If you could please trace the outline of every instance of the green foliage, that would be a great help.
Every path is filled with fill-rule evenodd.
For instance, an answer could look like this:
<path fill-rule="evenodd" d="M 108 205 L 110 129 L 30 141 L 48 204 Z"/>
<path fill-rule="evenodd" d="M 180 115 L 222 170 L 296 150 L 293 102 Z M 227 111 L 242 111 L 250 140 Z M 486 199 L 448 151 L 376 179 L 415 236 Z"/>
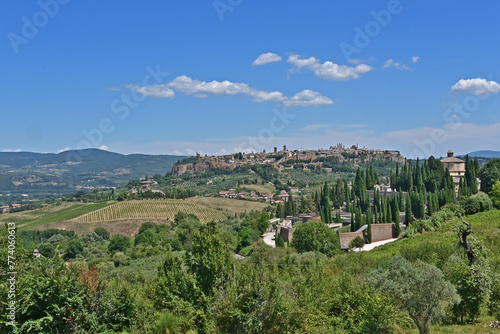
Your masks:
<path fill-rule="evenodd" d="M 452 305 L 459 302 L 460 298 L 452 284 L 444 279 L 443 273 L 436 267 L 417 260 L 413 265 L 401 256 L 396 256 L 389 263 L 387 269 L 381 268 L 371 274 L 370 280 L 374 286 L 398 299 L 406 309 L 410 316 L 417 326 L 421 334 L 430 333 L 430 324 L 434 321 L 445 315 L 445 309 L 448 304 Z"/>
<path fill-rule="evenodd" d="M 48 243 L 44 243 L 40 245 L 39 244 L 38 250 L 40 251 L 41 255 L 47 258 L 52 258 L 55 254 L 55 248 L 52 244 Z"/>
<path fill-rule="evenodd" d="M 132 244 L 131 238 L 129 238 L 129 237 L 117 234 L 112 237 L 111 238 L 109 242 L 108 249 L 111 252 L 119 251 L 120 252 L 124 252 L 133 245 Z"/>
<path fill-rule="evenodd" d="M 109 240 L 110 236 L 110 235 L 109 231 L 102 227 L 99 227 L 97 228 L 93 231 L 103 239 L 105 240 Z"/>
<path fill-rule="evenodd" d="M 69 241 L 65 256 L 66 259 L 72 259 L 76 257 L 78 255 L 83 253 L 84 246 L 81 240 L 77 238 L 76 238 Z"/>
<path fill-rule="evenodd" d="M 260 235 L 259 231 L 256 230 L 250 227 L 243 227 L 238 234 L 238 235 L 239 244 L 238 245 L 239 249 L 246 247 L 250 245 L 259 239 Z"/>
<path fill-rule="evenodd" d="M 294 232 L 291 246 L 295 248 L 300 253 L 312 251 L 317 251 L 329 255 L 333 254 L 337 249 L 339 244 L 338 235 L 331 230 L 325 223 L 311 222 L 299 225 Z"/>
<path fill-rule="evenodd" d="M 83 302 L 83 291 L 77 287 L 77 271 L 72 268 L 68 268 L 63 261 L 56 257 L 51 259 L 40 258 L 31 263 L 31 274 L 24 274 L 19 276 L 18 287 L 18 293 L 22 298 L 17 311 L 17 318 L 16 320 L 19 324 L 19 332 L 22 333 L 34 332 L 39 333 L 67 333 L 72 331 L 78 320 L 79 316 L 79 312 Z"/>
<path fill-rule="evenodd" d="M 200 226 L 193 238 L 193 246 L 192 251 L 186 256 L 186 262 L 197 281 L 201 289 L 205 295 L 211 295 L 214 289 L 223 284 L 230 272 L 231 258 L 226 244 L 223 243 L 217 231 L 215 222 L 211 222 L 204 225 Z"/>
<path fill-rule="evenodd" d="M 494 184 L 500 180 L 500 159 L 492 159 L 487 164 L 482 167 L 478 174 L 481 181 L 481 190 L 486 193 L 490 193 L 493 188 Z"/>
<path fill-rule="evenodd" d="M 281 238 L 281 234 L 278 233 L 275 238 L 276 247 L 280 247 L 283 248 L 285 247 L 285 243 L 282 237 Z"/>
<path fill-rule="evenodd" d="M 459 204 L 463 207 L 465 214 L 469 215 L 489 210 L 493 207 L 492 201 L 488 195 L 482 192 L 478 192 L 477 194 L 471 196 L 465 197 L 460 199 Z"/>
<path fill-rule="evenodd" d="M 456 256 L 450 258 L 445 270 L 447 278 L 457 287 L 457 291 L 461 298 L 461 301 L 452 307 L 453 314 L 455 322 L 462 323 L 473 323 L 479 316 L 481 307 L 488 299 L 491 292 L 491 273 L 489 265 L 484 259 L 477 261 L 473 264 L 469 265 L 467 260 Z"/>
<path fill-rule="evenodd" d="M 356 248 L 360 248 L 364 247 L 365 243 L 365 241 L 360 237 L 358 236 L 352 240 L 349 245 L 349 248 L 352 249 Z"/>
<path fill-rule="evenodd" d="M 490 190 L 490 195 L 496 207 L 500 207 L 500 181 L 497 181 L 493 186 L 491 192 Z"/>

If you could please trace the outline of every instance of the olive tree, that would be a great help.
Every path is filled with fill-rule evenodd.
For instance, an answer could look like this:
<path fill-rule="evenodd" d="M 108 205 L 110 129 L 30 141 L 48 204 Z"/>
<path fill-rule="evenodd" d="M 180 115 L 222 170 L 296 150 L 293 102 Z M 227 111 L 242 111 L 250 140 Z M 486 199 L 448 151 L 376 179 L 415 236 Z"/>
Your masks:
<path fill-rule="evenodd" d="M 434 266 L 418 260 L 413 264 L 401 256 L 395 256 L 389 263 L 388 268 L 380 268 L 372 273 L 371 283 L 379 289 L 392 295 L 401 302 L 418 328 L 420 334 L 425 334 L 430 333 L 430 323 L 444 315 L 446 306 L 460 302 L 460 298 L 454 286 L 449 282 L 445 280 L 442 271 Z"/>

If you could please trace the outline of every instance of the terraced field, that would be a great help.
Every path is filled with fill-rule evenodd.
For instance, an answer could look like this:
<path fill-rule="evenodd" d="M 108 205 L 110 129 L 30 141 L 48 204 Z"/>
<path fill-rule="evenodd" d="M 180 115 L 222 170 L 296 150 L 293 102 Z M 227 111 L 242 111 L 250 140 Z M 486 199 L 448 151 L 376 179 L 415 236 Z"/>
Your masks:
<path fill-rule="evenodd" d="M 71 221 L 86 223 L 93 222 L 97 222 L 126 219 L 164 219 L 173 220 L 176 214 L 180 212 L 196 215 L 202 222 L 215 221 L 221 221 L 227 219 L 229 214 L 226 210 L 217 210 L 206 206 L 188 202 L 183 200 L 135 200 L 121 202 L 96 210 L 72 219 Z"/>

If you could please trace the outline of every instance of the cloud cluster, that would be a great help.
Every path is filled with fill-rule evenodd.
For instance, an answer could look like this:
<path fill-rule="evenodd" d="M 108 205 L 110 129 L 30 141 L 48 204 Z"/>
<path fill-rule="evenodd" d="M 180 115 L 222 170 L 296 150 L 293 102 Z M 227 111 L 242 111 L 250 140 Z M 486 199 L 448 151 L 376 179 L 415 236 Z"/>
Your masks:
<path fill-rule="evenodd" d="M 334 102 L 326 96 L 322 96 L 320 93 L 309 90 L 303 90 L 292 97 L 288 99 L 283 102 L 286 107 L 301 106 L 317 106 L 322 105 L 333 104 Z"/>
<path fill-rule="evenodd" d="M 194 80 L 187 76 L 180 76 L 164 86 L 168 89 L 173 89 L 184 93 L 188 95 L 194 95 L 197 97 L 206 97 L 210 95 L 233 95 L 240 94 L 253 97 L 253 102 L 280 101 L 286 100 L 282 93 L 277 91 L 271 92 L 256 89 L 251 87 L 245 83 L 234 83 L 226 80 L 221 82 L 216 80 L 209 82 Z"/>
<path fill-rule="evenodd" d="M 459 80 L 456 84 L 452 86 L 451 91 L 452 93 L 463 94 L 471 94 L 479 96 L 488 96 L 496 94 L 500 92 L 500 84 L 494 81 L 489 81 L 483 78 L 475 78 L 473 79 L 463 79 Z"/>
<path fill-rule="evenodd" d="M 291 54 L 288 59 L 287 62 L 293 65 L 292 71 L 299 71 L 303 69 L 308 69 L 314 72 L 317 77 L 325 80 L 346 81 L 360 78 L 362 74 L 364 74 L 374 69 L 370 66 L 365 64 L 359 64 L 354 67 L 346 65 L 339 65 L 330 61 L 320 62 L 320 60 L 314 57 L 304 58 L 296 54 Z"/>
<path fill-rule="evenodd" d="M 134 90 L 139 93 L 145 96 L 153 97 L 158 98 L 174 98 L 175 96 L 175 92 L 166 85 L 164 84 L 159 84 L 161 85 L 151 86 L 146 86 L 138 87 Z"/>
<path fill-rule="evenodd" d="M 274 62 L 280 62 L 282 59 L 282 57 L 278 55 L 271 52 L 270 52 L 259 55 L 258 58 L 251 64 L 254 66 L 259 66 Z"/>
<path fill-rule="evenodd" d="M 384 69 L 392 67 L 394 67 L 400 70 L 410 70 L 412 69 L 408 66 L 404 64 L 397 62 L 392 59 L 389 59 L 384 63 L 383 68 Z M 412 58 L 413 62 L 417 62 L 419 57 L 414 57 Z M 414 60 L 415 59 L 417 60 Z"/>
<path fill-rule="evenodd" d="M 142 95 L 159 98 L 175 98 L 175 90 L 198 98 L 204 98 L 210 96 L 235 95 L 239 94 L 249 96 L 253 98 L 253 102 L 263 102 L 274 101 L 283 102 L 285 106 L 293 107 L 294 106 L 316 106 L 329 104 L 333 104 L 333 101 L 327 97 L 321 95 L 320 93 L 309 90 L 305 90 L 296 94 L 290 98 L 286 97 L 282 92 L 276 91 L 267 91 L 254 88 L 245 83 L 236 83 L 228 81 L 216 81 L 216 80 L 209 82 L 196 80 L 184 75 L 176 78 L 169 83 L 150 86 L 127 85 L 128 88 Z"/>
<path fill-rule="evenodd" d="M 6 149 L 2 150 L 2 152 L 21 152 L 21 150 L 19 149 Z"/>

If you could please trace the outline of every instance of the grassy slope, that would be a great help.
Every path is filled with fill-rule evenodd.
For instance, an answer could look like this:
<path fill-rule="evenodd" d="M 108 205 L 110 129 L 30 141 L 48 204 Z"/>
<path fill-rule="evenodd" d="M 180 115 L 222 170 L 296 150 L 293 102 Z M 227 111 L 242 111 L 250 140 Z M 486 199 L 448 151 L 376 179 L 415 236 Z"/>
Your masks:
<path fill-rule="evenodd" d="M 55 223 L 66 220 L 69 220 L 92 211 L 108 206 L 111 203 L 95 203 L 91 204 L 73 203 L 64 203 L 60 205 L 51 205 L 39 209 L 14 213 L 0 215 L 0 222 L 15 222 L 18 227 L 22 229 L 28 229 L 43 225 Z"/>

